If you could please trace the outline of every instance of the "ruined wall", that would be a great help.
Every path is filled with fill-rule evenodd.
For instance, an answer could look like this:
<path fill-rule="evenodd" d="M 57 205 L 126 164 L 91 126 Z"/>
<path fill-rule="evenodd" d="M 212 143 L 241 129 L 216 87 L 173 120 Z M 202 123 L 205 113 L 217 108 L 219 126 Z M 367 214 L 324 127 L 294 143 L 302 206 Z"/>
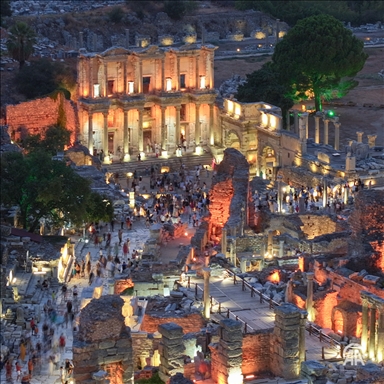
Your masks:
<path fill-rule="evenodd" d="M 302 223 L 299 228 L 305 233 L 307 239 L 311 239 L 325 234 L 329 234 L 342 231 L 345 229 L 345 226 L 340 223 L 336 221 L 336 217 L 331 217 L 328 215 L 318 215 L 308 214 L 304 215 L 298 215 Z"/>
<path fill-rule="evenodd" d="M 244 334 L 242 342 L 242 354 L 243 358 L 242 365 L 242 375 L 256 374 L 270 372 L 271 356 L 270 350 L 271 340 L 273 329 L 269 329 L 267 330 L 262 330 L 255 333 L 249 334 Z"/>
<path fill-rule="evenodd" d="M 332 319 L 331 317 L 333 308 L 338 304 L 337 296 L 338 292 L 331 292 L 326 294 L 321 298 L 314 300 L 315 318 L 315 323 L 319 325 L 323 328 L 327 328 L 332 329 Z"/>
<path fill-rule="evenodd" d="M 153 360 L 154 351 L 158 351 L 161 336 L 158 332 L 154 333 L 140 332 L 135 332 L 131 334 L 132 338 L 133 360 L 132 358 L 134 371 L 135 370 L 141 369 L 148 365 L 146 360 L 151 359 L 151 365 L 156 367 L 157 363 L 154 358 Z"/>
<path fill-rule="evenodd" d="M 159 325 L 167 323 L 172 322 L 177 324 L 183 328 L 184 334 L 198 332 L 205 326 L 205 322 L 201 314 L 195 313 L 187 316 L 181 317 L 157 317 L 145 314 L 142 325 L 141 329 L 146 332 L 153 333 L 157 331 Z"/>
<path fill-rule="evenodd" d="M 57 124 L 65 116 L 65 127 L 72 132 L 71 139 L 72 144 L 75 140 L 75 136 L 78 125 L 77 120 L 77 116 L 74 104 L 70 101 L 65 99 L 60 92 L 56 97 L 47 97 L 29 101 L 14 105 L 6 105 L 6 117 L 9 133 L 15 141 L 22 140 L 29 134 L 40 134 L 43 136 L 47 127 Z"/>

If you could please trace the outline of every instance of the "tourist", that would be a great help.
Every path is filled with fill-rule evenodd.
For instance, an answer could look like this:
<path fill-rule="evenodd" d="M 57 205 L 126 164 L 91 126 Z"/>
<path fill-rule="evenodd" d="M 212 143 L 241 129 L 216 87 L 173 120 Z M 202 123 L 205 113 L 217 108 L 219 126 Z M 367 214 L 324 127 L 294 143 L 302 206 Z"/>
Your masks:
<path fill-rule="evenodd" d="M 20 358 L 22 362 L 25 362 L 26 352 L 26 346 L 24 340 L 22 340 L 20 344 Z"/>
<path fill-rule="evenodd" d="M 5 365 L 6 375 L 6 379 L 8 380 L 12 380 L 12 364 L 10 359 L 8 359 Z"/>
<path fill-rule="evenodd" d="M 64 354 L 65 351 L 66 341 L 64 334 L 62 333 L 59 338 L 59 345 L 60 353 L 63 354 Z"/>
<path fill-rule="evenodd" d="M 33 360 L 31 359 L 29 359 L 28 364 L 28 372 L 30 377 L 32 378 L 32 376 L 34 368 Z"/>
<path fill-rule="evenodd" d="M 21 378 L 21 384 L 30 384 L 31 375 L 26 372 L 24 372 Z"/>
<path fill-rule="evenodd" d="M 73 368 L 73 364 L 67 359 L 66 358 L 65 365 L 65 369 L 67 377 L 68 377 L 72 374 Z"/>
<path fill-rule="evenodd" d="M 120 228 L 118 232 L 119 246 L 121 246 L 122 240 L 122 238 L 123 232 Z"/>

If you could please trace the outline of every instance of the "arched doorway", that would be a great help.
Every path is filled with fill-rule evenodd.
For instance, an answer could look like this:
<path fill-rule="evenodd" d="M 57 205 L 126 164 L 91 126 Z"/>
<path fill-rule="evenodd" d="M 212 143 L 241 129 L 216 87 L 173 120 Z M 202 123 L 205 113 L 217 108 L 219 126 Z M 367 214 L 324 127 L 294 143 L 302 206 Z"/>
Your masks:
<path fill-rule="evenodd" d="M 273 148 L 269 146 L 267 146 L 263 149 L 262 156 L 262 163 L 260 169 L 260 174 L 259 176 L 263 177 L 265 179 L 274 180 L 275 178 L 275 167 L 277 162 L 276 159 L 276 154 Z"/>
<path fill-rule="evenodd" d="M 332 327 L 334 332 L 338 334 L 344 334 L 344 318 L 342 312 L 339 310 L 335 310 L 334 314 L 333 319 Z"/>
<path fill-rule="evenodd" d="M 226 138 L 226 146 L 229 147 L 234 148 L 240 151 L 241 149 L 241 143 L 240 139 L 238 135 L 235 131 L 229 131 Z"/>

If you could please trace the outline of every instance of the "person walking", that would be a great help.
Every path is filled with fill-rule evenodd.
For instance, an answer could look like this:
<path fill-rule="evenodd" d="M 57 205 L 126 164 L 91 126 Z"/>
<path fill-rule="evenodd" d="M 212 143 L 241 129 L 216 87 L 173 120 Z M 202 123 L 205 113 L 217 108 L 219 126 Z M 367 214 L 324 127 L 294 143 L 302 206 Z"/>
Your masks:
<path fill-rule="evenodd" d="M 31 359 L 29 359 L 28 364 L 28 372 L 31 379 L 32 377 L 32 376 L 34 368 L 33 360 Z"/>
<path fill-rule="evenodd" d="M 118 232 L 119 246 L 121 246 L 122 240 L 122 238 L 123 232 L 120 228 Z"/>

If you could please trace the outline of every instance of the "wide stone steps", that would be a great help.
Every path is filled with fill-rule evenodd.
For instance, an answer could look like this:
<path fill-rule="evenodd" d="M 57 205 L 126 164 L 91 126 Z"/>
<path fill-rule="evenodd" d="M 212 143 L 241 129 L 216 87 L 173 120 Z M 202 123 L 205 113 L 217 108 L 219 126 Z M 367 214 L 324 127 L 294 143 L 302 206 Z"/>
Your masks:
<path fill-rule="evenodd" d="M 142 161 L 138 162 L 135 158 L 128 162 L 115 163 L 104 166 L 108 172 L 118 173 L 120 178 L 125 177 L 128 172 L 133 172 L 136 170 L 139 176 L 144 175 L 146 169 L 150 170 L 152 166 L 157 165 L 159 173 L 162 166 L 166 166 L 170 168 L 170 172 L 175 172 L 179 171 L 181 164 L 185 164 L 186 168 L 190 170 L 194 170 L 196 166 L 201 165 L 205 166 L 208 165 L 210 166 L 212 161 L 212 155 L 209 153 L 205 153 L 201 155 L 191 154 L 185 154 L 181 157 L 176 157 L 176 156 L 167 158 L 161 157 L 147 157 Z"/>

